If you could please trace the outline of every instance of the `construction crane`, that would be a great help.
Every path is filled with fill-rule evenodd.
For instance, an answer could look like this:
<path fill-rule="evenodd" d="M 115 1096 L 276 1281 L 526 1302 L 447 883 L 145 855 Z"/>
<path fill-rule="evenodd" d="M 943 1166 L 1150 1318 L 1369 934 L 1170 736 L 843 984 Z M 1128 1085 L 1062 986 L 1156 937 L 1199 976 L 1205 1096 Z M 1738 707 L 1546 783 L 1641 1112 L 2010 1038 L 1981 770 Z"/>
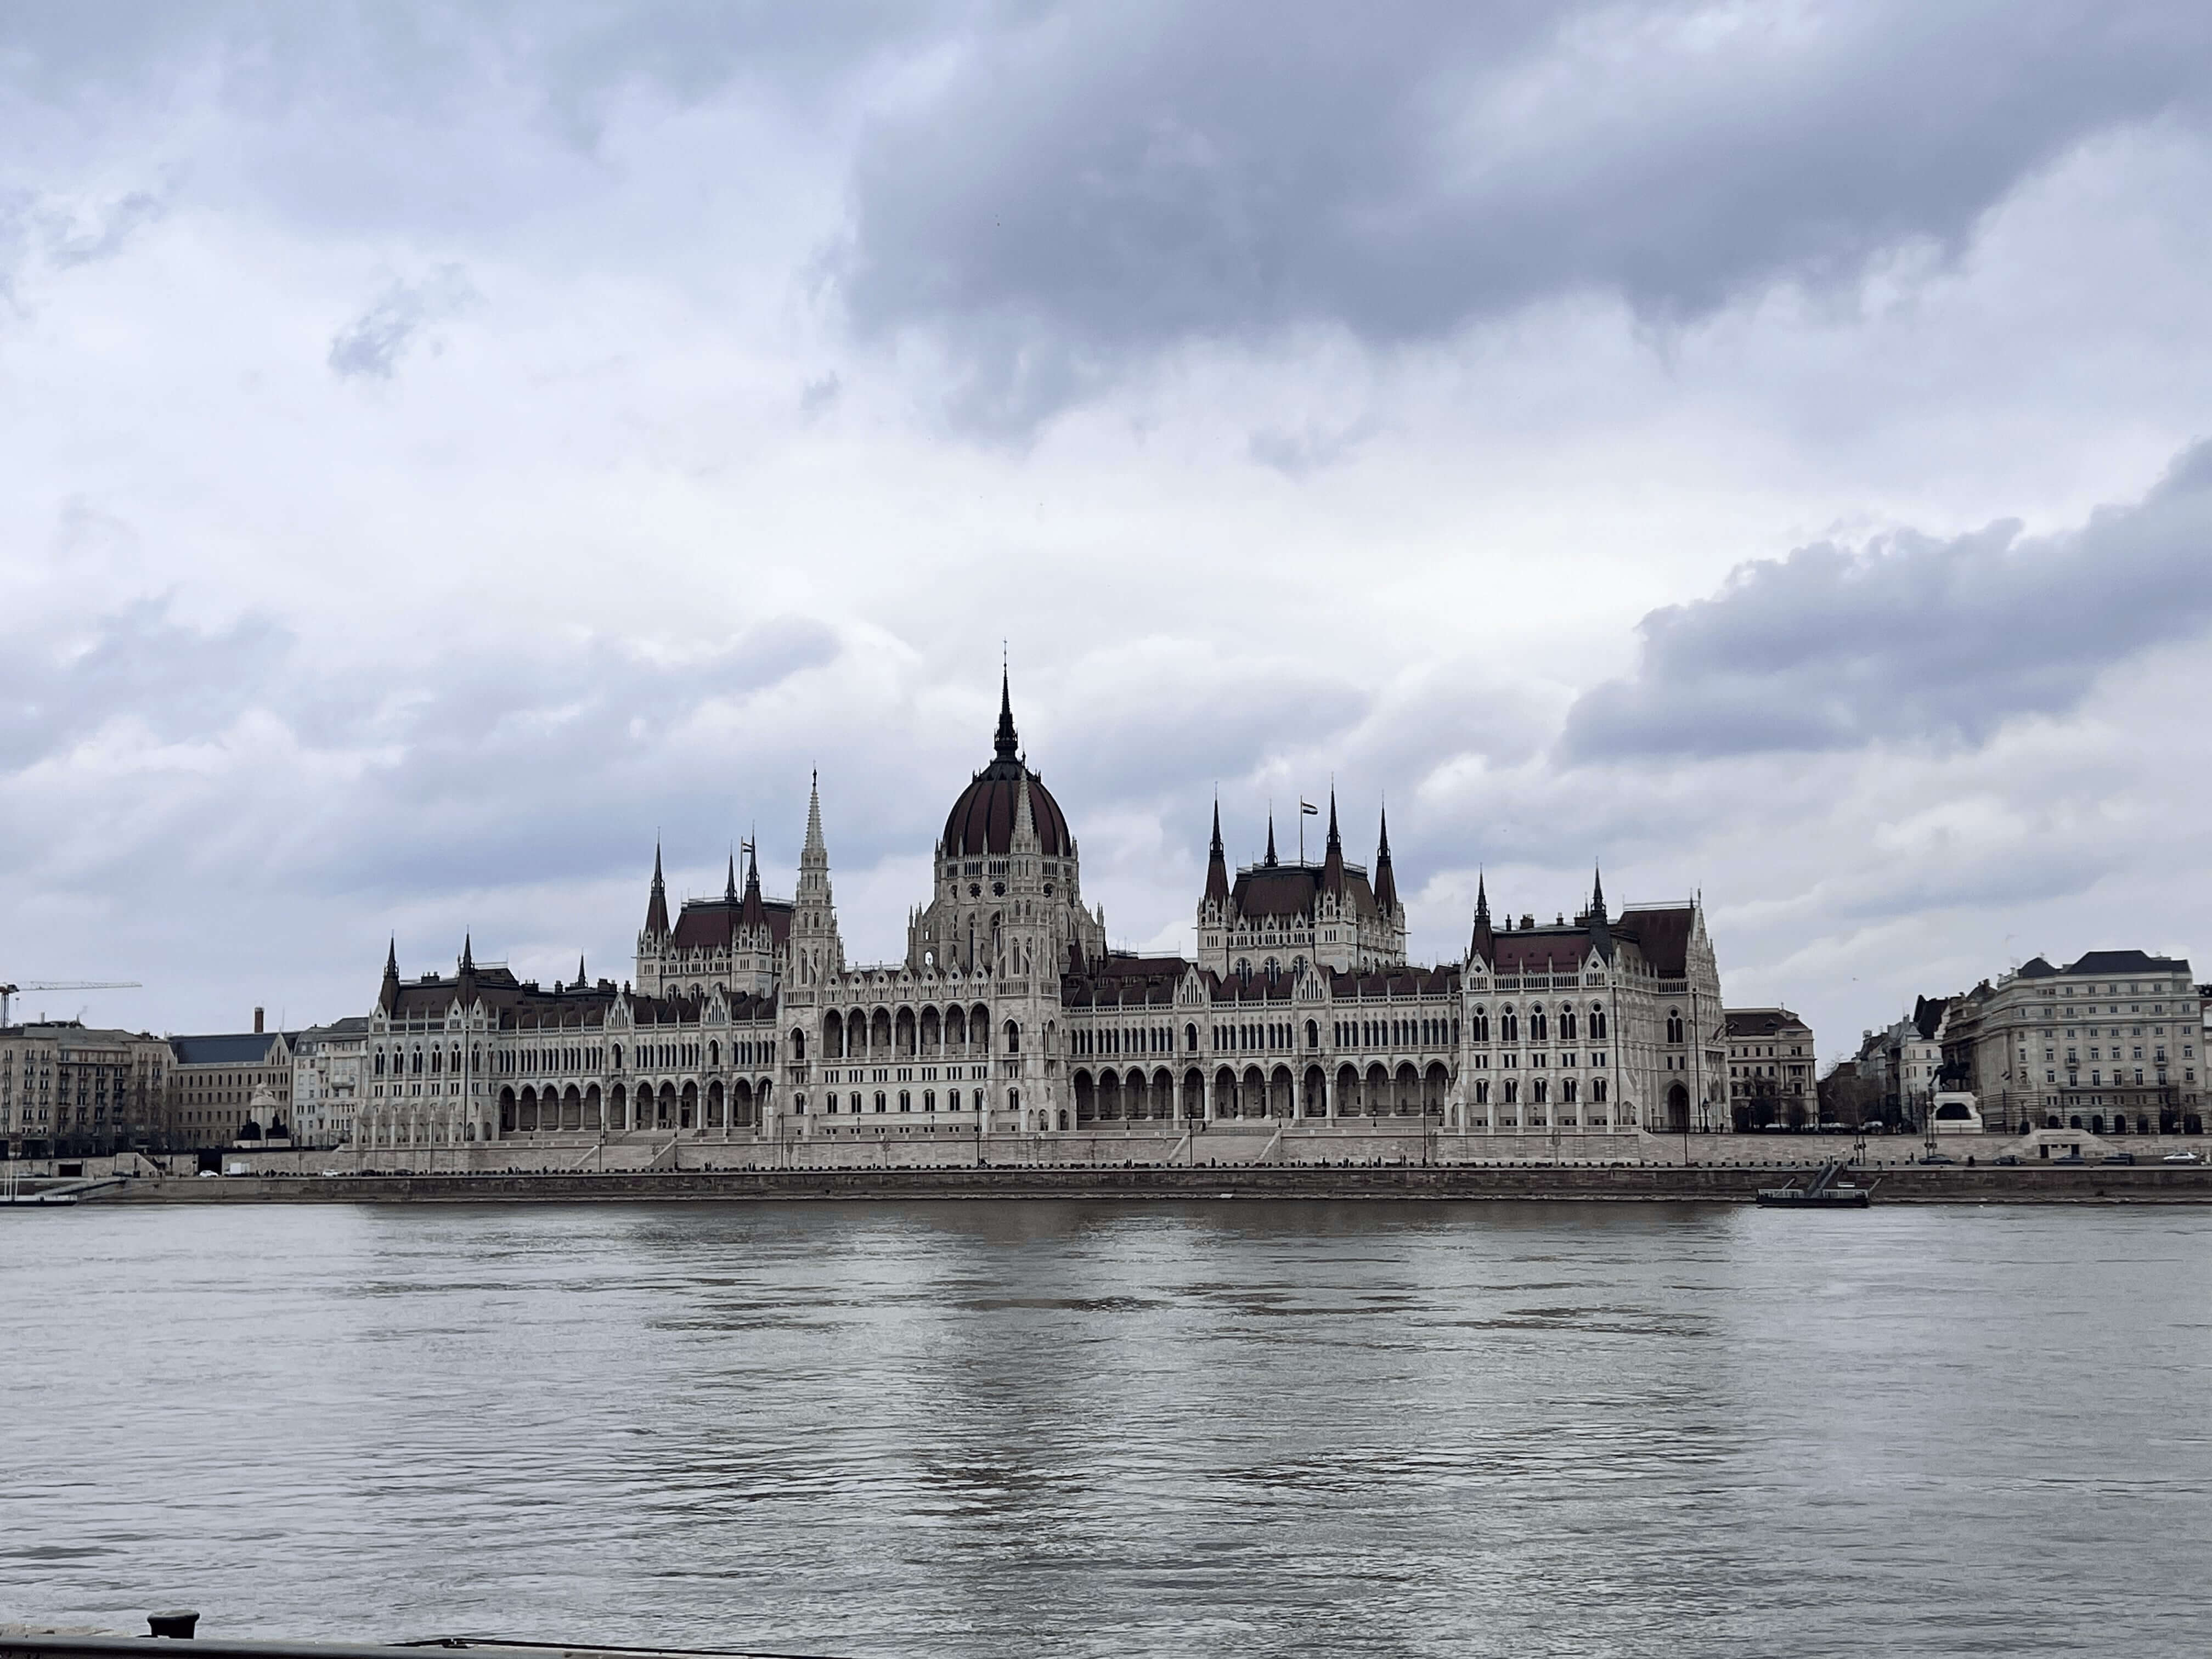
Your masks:
<path fill-rule="evenodd" d="M 12 999 L 19 994 L 27 992 L 98 990 L 125 988 L 143 988 L 138 981 L 30 981 L 21 984 L 0 982 L 0 1027 L 12 1023 Z"/>

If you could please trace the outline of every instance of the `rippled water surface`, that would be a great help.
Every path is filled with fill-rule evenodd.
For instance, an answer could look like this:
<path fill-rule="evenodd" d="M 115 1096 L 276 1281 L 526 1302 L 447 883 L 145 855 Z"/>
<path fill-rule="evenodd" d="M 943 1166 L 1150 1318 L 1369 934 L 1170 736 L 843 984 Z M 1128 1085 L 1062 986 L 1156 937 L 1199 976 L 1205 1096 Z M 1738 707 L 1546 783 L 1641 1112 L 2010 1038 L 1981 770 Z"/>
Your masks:
<path fill-rule="evenodd" d="M 197 1605 L 205 1633 L 392 1638 L 457 1632 L 872 1655 L 1375 1652 L 1448 1655 L 2192 1653 L 2212 1644 L 2201 1583 L 2212 1563 L 2212 1452 L 2207 1445 L 2212 1212 L 1984 1207 L 1804 1217 L 1693 1206 L 1224 1203 L 108 1208 L 0 1215 L 0 1389 L 7 1424 L 0 1610 L 132 1626 L 149 1607 Z"/>

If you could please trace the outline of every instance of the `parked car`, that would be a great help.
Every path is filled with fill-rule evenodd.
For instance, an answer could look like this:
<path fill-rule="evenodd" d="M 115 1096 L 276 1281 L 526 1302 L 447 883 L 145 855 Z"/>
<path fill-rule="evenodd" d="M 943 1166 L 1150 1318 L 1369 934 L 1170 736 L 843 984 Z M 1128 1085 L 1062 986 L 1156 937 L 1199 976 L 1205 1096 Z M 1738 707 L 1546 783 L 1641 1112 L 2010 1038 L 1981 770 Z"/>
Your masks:
<path fill-rule="evenodd" d="M 2130 1152 L 2118 1152 L 2108 1155 L 2103 1161 L 2110 1164 L 2121 1164 L 2134 1165 L 2137 1161 L 2136 1155 Z"/>
<path fill-rule="evenodd" d="M 2166 1164 L 2194 1164 L 2202 1162 L 2199 1155 L 2191 1151 L 2182 1150 L 2166 1154 L 2160 1161 Z"/>
<path fill-rule="evenodd" d="M 2023 1161 L 2018 1155 L 2008 1153 L 1997 1156 L 1992 1161 L 1996 1166 L 2020 1166 Z"/>
<path fill-rule="evenodd" d="M 1930 1153 L 1923 1156 L 1916 1161 L 1924 1165 L 1946 1165 L 1954 1164 L 1955 1160 L 1948 1155 L 1941 1153 Z"/>
<path fill-rule="evenodd" d="M 2076 1151 L 2050 1160 L 2054 1164 L 2081 1165 L 2088 1161 Z"/>

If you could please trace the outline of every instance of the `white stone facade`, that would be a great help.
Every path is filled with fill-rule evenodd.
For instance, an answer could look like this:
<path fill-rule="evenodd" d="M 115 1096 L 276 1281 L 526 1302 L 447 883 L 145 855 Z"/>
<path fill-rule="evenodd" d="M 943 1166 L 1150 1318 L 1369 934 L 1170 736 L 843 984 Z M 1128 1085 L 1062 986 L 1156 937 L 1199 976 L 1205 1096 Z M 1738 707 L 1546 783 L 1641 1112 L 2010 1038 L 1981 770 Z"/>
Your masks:
<path fill-rule="evenodd" d="M 365 1098 L 353 1142 L 363 1150 L 509 1142 L 588 1155 L 605 1142 L 729 1142 L 750 1160 L 791 1142 L 1178 1131 L 1231 1120 L 1278 1120 L 1521 1137 L 1728 1129 L 1724 1026 L 1716 957 L 1695 901 L 1607 913 L 1601 888 L 1573 921 L 1493 927 L 1484 894 L 1467 954 L 1443 966 L 1410 966 L 1384 825 L 1373 876 L 1343 860 L 1334 805 L 1323 861 L 1284 864 L 1273 854 L 1229 878 L 1217 819 L 1195 960 L 1108 951 L 1103 912 L 1083 902 L 1078 846 L 1056 802 L 1021 756 L 1004 696 L 995 756 L 960 794 L 933 852 L 933 895 L 910 914 L 903 961 L 848 965 L 838 927 L 818 787 L 812 793 L 793 898 L 765 897 L 750 848 L 742 889 L 734 859 L 720 898 L 688 902 L 671 918 L 657 854 L 633 983 L 526 984 L 464 951 L 456 973 L 402 981 L 393 952 L 363 1035 Z"/>

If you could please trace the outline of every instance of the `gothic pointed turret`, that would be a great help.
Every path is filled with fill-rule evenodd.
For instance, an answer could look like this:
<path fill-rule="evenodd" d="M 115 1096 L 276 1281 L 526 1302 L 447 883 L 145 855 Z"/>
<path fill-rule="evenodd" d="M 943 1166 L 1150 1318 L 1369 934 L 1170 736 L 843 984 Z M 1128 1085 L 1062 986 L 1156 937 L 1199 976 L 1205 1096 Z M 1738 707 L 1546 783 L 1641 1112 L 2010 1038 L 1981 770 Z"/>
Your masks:
<path fill-rule="evenodd" d="M 734 850 L 729 855 L 726 881 L 725 902 L 734 903 L 738 897 L 735 870 Z"/>
<path fill-rule="evenodd" d="M 1374 891 L 1377 908 L 1385 917 L 1391 916 L 1398 908 L 1399 902 L 1389 842 L 1386 806 L 1382 811 L 1374 882 Z"/>
<path fill-rule="evenodd" d="M 1496 959 L 1495 934 L 1486 894 L 1486 884 L 1483 874 L 1479 872 L 1477 896 L 1469 953 L 1486 964 L 1494 964 Z"/>
<path fill-rule="evenodd" d="M 1594 865 L 1594 885 L 1587 915 L 1587 923 L 1592 948 L 1605 960 L 1611 961 L 1613 948 L 1606 903 L 1602 890 L 1601 877 Z"/>
<path fill-rule="evenodd" d="M 654 866 L 644 932 L 650 936 L 660 939 L 668 935 L 670 928 L 662 866 L 660 845 L 657 839 Z"/>
<path fill-rule="evenodd" d="M 1000 760 L 1014 760 L 1018 753 L 1018 740 L 1011 711 L 1010 681 L 1007 671 L 1002 668 L 1002 699 L 995 738 L 995 757 Z"/>
<path fill-rule="evenodd" d="M 1271 807 L 1267 817 L 1267 836 L 1263 863 L 1266 867 L 1274 868 L 1279 865 Z"/>
<path fill-rule="evenodd" d="M 379 999 L 380 1010 L 388 1015 L 396 1011 L 399 994 L 399 977 L 396 957 L 396 934 L 390 940 Z"/>
<path fill-rule="evenodd" d="M 1035 816 L 1031 799 L 1030 782 L 1025 772 L 1018 787 L 1014 821 L 1010 842 L 1011 849 L 1018 852 L 1036 852 L 1038 845 Z"/>
<path fill-rule="evenodd" d="M 459 970 L 465 974 L 473 974 L 475 966 L 472 957 L 472 934 L 465 932 L 465 944 L 459 963 Z"/>
<path fill-rule="evenodd" d="M 585 959 L 583 953 L 580 952 L 575 986 L 580 990 L 588 988 Z"/>
<path fill-rule="evenodd" d="M 748 868 L 742 902 L 738 914 L 738 926 L 744 927 L 758 927 L 767 921 L 767 915 L 761 891 L 757 858 L 757 850 L 752 842 L 748 842 Z"/>
<path fill-rule="evenodd" d="M 1344 866 L 1334 793 L 1332 785 L 1329 803 L 1329 816 L 1322 882 L 1322 892 L 1334 898 L 1341 899 L 1344 892 Z"/>
<path fill-rule="evenodd" d="M 1218 902 L 1225 906 L 1230 896 L 1229 878 L 1219 820 L 1218 797 L 1214 805 L 1206 879 L 1202 902 Z"/>

